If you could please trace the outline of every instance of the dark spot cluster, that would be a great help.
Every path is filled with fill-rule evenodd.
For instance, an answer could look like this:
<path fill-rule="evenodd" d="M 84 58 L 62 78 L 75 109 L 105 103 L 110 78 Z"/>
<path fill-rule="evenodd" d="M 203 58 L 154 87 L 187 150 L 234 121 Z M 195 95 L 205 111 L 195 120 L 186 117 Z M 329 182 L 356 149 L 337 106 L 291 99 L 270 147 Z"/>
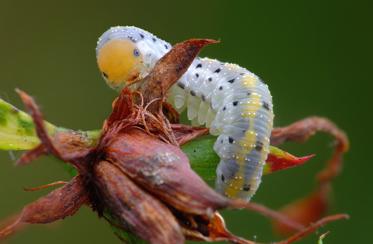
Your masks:
<path fill-rule="evenodd" d="M 263 108 L 264 108 L 269 111 L 270 110 L 269 105 L 267 102 L 263 101 Z"/>
<path fill-rule="evenodd" d="M 137 41 L 132 35 L 127 36 L 128 38 L 129 39 L 134 43 L 138 42 Z"/>

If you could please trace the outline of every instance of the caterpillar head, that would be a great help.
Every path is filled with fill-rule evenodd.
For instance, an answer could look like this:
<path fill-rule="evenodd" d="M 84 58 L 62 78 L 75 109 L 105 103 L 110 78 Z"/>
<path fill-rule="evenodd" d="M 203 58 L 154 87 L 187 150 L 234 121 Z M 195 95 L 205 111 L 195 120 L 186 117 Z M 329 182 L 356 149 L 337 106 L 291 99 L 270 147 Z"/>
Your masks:
<path fill-rule="evenodd" d="M 137 81 L 141 78 L 141 69 L 143 66 L 143 56 L 136 44 L 136 42 L 128 36 L 115 36 L 116 32 L 112 30 L 108 30 L 112 32 L 105 32 L 99 40 L 96 52 L 97 61 L 99 69 L 107 83 L 111 87 L 115 89 L 120 89 Z"/>

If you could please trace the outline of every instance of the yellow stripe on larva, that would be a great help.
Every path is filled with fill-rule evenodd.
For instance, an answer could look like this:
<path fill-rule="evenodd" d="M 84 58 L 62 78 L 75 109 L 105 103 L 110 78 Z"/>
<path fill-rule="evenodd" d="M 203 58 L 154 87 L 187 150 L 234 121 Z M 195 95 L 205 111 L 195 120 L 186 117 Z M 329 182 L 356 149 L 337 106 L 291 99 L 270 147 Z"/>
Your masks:
<path fill-rule="evenodd" d="M 228 187 L 225 192 L 228 197 L 233 198 L 237 197 L 240 192 L 242 191 L 245 184 L 245 168 L 245 157 L 252 151 L 255 146 L 257 140 L 255 131 L 254 130 L 254 122 L 256 117 L 256 113 L 261 107 L 261 95 L 254 92 L 249 95 L 250 100 L 246 104 L 242 104 L 242 116 L 249 119 L 249 129 L 245 133 L 244 137 L 238 142 L 241 147 L 240 151 L 236 154 L 236 161 L 239 166 L 239 168 L 236 174 L 228 183 Z M 253 88 L 257 85 L 258 79 L 255 75 L 247 74 L 243 77 L 242 82 L 243 86 L 248 89 Z M 256 180 L 254 177 L 249 184 L 254 185 Z M 263 150 L 262 155 L 262 159 L 265 153 Z"/>

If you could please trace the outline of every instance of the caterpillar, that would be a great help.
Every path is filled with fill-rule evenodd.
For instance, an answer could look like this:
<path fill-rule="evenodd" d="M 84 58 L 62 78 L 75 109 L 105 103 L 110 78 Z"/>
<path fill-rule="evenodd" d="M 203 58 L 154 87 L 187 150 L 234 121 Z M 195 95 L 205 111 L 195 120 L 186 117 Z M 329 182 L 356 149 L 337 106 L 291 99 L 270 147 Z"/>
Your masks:
<path fill-rule="evenodd" d="M 171 88 L 168 92 L 168 101 L 180 112 L 187 110 L 187 117 L 194 124 L 208 127 L 210 134 L 218 136 L 213 148 L 221 159 L 216 170 L 216 190 L 228 197 L 250 200 L 257 190 L 260 184 L 264 164 L 269 152 L 270 136 L 273 125 L 273 111 L 272 98 L 267 85 L 257 76 L 246 69 L 231 63 L 224 63 L 214 59 L 197 57 L 186 72 Z M 157 61 L 171 49 L 171 45 L 167 42 L 146 31 L 136 27 L 124 26 L 109 28 L 98 40 L 96 50 L 97 63 L 103 77 L 109 86 L 115 89 L 120 89 L 125 85 L 135 85 L 136 81 L 146 76 L 154 66 Z"/>

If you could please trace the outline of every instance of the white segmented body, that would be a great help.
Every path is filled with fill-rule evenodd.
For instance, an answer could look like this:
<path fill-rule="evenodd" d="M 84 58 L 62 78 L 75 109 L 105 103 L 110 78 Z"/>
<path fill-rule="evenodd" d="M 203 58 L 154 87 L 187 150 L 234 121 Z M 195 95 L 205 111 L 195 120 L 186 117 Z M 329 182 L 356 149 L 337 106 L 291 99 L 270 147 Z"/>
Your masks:
<path fill-rule="evenodd" d="M 263 167 L 269 151 L 269 139 L 273 124 L 273 113 L 272 98 L 267 86 L 253 73 L 235 64 L 223 63 L 217 60 L 206 58 L 196 58 L 188 70 L 169 91 L 168 101 L 180 112 L 187 108 L 187 115 L 194 125 L 206 125 L 210 130 L 210 134 L 219 136 L 214 144 L 214 149 L 221 159 L 217 171 L 216 189 L 229 197 L 248 199 L 255 193 L 261 181 Z M 171 45 L 148 32 L 135 27 L 113 27 L 103 34 L 99 40 L 96 51 L 98 55 L 102 46 L 110 40 L 115 39 L 129 39 L 133 41 L 144 57 L 141 73 L 144 76 L 149 72 L 158 60 L 170 50 Z"/>

